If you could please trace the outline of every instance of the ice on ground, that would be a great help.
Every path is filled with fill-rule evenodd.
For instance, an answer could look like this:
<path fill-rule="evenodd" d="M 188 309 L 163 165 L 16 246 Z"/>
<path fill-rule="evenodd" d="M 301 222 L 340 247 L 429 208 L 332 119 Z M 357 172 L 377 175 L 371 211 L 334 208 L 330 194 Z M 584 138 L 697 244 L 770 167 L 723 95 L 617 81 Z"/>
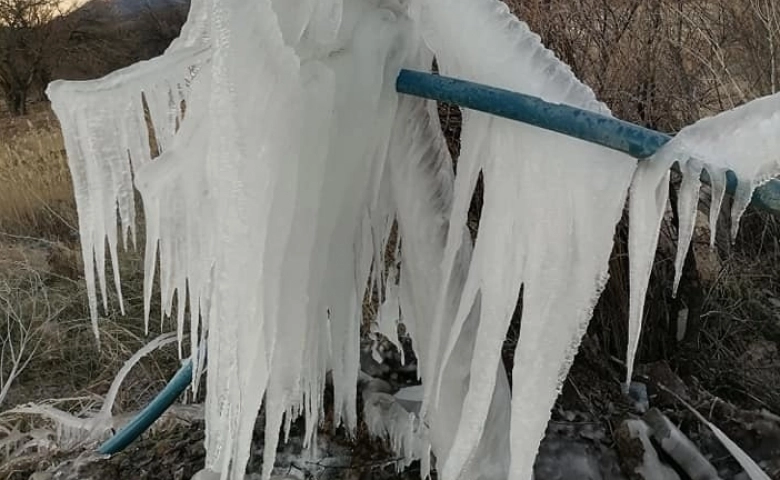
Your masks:
<path fill-rule="evenodd" d="M 402 388 L 393 395 L 398 402 L 407 410 L 414 413 L 419 413 L 424 396 L 424 386 L 420 385 L 416 385 L 414 386 Z"/>
<path fill-rule="evenodd" d="M 660 460 L 656 451 L 651 442 L 649 434 L 649 427 L 642 420 L 634 419 L 629 419 L 625 423 L 632 438 L 641 441 L 643 454 L 642 459 L 642 463 L 635 468 L 635 473 L 640 475 L 644 480 L 679 480 L 679 476 L 672 468 L 665 464 Z"/>

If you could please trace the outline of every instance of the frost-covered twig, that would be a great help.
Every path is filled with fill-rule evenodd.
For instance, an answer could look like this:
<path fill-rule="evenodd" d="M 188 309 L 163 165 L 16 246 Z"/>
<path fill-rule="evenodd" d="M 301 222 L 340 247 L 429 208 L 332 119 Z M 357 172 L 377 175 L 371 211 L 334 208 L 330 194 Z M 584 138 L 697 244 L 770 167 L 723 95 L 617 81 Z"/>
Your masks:
<path fill-rule="evenodd" d="M 701 453 L 686 435 L 679 430 L 667 417 L 656 408 L 652 408 L 642 419 L 651 427 L 651 435 L 665 452 L 685 471 L 692 480 L 720 480 L 718 473 L 712 465 Z"/>
<path fill-rule="evenodd" d="M 159 336 L 147 344 L 126 361 L 113 381 L 106 396 L 103 400 L 100 410 L 95 411 L 94 404 L 75 413 L 63 410 L 57 407 L 58 401 L 41 402 L 18 406 L 5 413 L 9 415 L 24 415 L 42 418 L 49 423 L 48 431 L 52 432 L 52 445 L 64 450 L 78 448 L 98 442 L 112 431 L 118 429 L 121 418 L 114 417 L 111 412 L 115 400 L 122 383 L 130 371 L 140 360 L 153 351 L 176 341 L 176 333 L 168 333 Z"/>
<path fill-rule="evenodd" d="M 717 438 L 738 462 L 749 476 L 751 480 L 769 480 L 768 476 L 748 454 L 738 446 L 724 433 L 716 426 L 709 421 L 691 405 L 670 389 L 659 383 L 658 387 L 673 396 L 713 432 Z"/>

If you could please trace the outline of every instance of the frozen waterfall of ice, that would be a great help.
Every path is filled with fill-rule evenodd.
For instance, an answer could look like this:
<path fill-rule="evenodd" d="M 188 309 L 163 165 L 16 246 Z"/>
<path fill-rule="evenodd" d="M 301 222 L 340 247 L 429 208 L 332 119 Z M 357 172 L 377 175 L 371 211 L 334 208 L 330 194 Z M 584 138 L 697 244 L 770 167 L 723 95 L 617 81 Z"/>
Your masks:
<path fill-rule="evenodd" d="M 725 188 L 725 169 L 732 169 L 745 183 L 737 192 L 735 215 L 740 215 L 755 185 L 777 173 L 777 98 L 771 98 L 692 126 L 639 169 L 634 158 L 592 144 L 475 112 L 464 112 L 462 151 L 456 178 L 433 102 L 395 94 L 395 79 L 401 67 L 429 71 L 435 55 L 441 72 L 609 115 L 607 108 L 499 0 L 194 0 L 183 33 L 162 56 L 91 82 L 53 82 L 48 92 L 63 128 L 76 197 L 92 320 L 97 334 L 98 292 L 106 299 L 105 257 L 116 267 L 118 245 L 136 241 L 135 191 L 139 191 L 144 209 L 146 252 L 144 300 L 147 326 L 154 274 L 159 273 L 164 315 L 176 312 L 179 342 L 190 331 L 196 390 L 207 350 L 206 469 L 223 479 L 243 479 L 258 410 L 265 408 L 264 479 L 271 475 L 280 430 L 287 436 L 294 418 L 306 418 L 305 443 L 315 448 L 327 372 L 334 383 L 334 421 L 353 432 L 358 422 L 356 406 L 362 303 L 367 291 L 378 290 L 384 302 L 378 318 L 379 330 L 393 334 L 400 317 L 413 341 L 423 388 L 419 417 L 380 394 L 364 399 L 369 430 L 387 437 L 407 463 L 419 457 L 427 476 L 432 452 L 441 479 L 528 480 L 553 405 L 606 280 L 613 235 L 631 185 L 631 364 L 641 326 L 641 311 L 672 162 L 679 162 L 686 177 L 681 195 L 681 231 L 689 232 L 698 193 L 698 172 L 705 168 L 713 181 L 717 208 Z M 522 287 L 523 310 L 511 390 L 499 353 Z M 486 186 L 478 241 L 473 246 L 465 223 L 468 208 L 480 171 Z M 398 235 L 392 266 L 384 264 L 394 224 Z M 742 148 L 756 148 L 750 162 L 742 163 Z M 683 259 L 690 235 L 680 235 Z M 120 274 L 114 269 L 115 288 L 120 291 Z"/>

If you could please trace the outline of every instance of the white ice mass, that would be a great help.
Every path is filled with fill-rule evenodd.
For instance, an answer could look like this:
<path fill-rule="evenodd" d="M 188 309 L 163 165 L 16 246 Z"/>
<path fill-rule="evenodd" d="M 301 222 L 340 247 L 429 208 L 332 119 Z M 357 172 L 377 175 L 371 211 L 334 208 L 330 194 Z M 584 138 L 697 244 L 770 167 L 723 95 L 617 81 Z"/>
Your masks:
<path fill-rule="evenodd" d="M 686 176 L 680 198 L 681 260 L 689 246 L 702 168 L 709 173 L 718 211 L 728 169 L 740 179 L 733 211 L 737 220 L 757 185 L 778 173 L 780 96 L 767 98 L 689 127 L 652 159 L 644 162 L 592 144 L 476 112 L 464 111 L 462 150 L 456 178 L 433 103 L 395 93 L 395 79 L 401 68 L 430 71 L 434 56 L 441 72 L 606 114 L 609 110 L 499 0 L 194 0 L 182 34 L 163 55 L 89 82 L 53 82 L 48 92 L 62 125 L 75 189 L 92 320 L 98 320 L 98 289 L 106 300 L 105 256 L 116 268 L 118 243 L 136 242 L 135 191 L 141 192 L 146 242 L 145 298 L 147 321 L 157 256 L 164 313 L 177 312 L 180 343 L 185 331 L 185 307 L 190 308 L 190 353 L 196 363 L 195 385 L 208 355 L 206 415 L 206 468 L 223 479 L 243 478 L 258 409 L 265 408 L 264 479 L 270 476 L 280 431 L 289 432 L 292 419 L 306 417 L 306 443 L 315 446 L 327 372 L 334 383 L 334 421 L 355 430 L 362 303 L 367 289 L 377 288 L 385 299 L 379 329 L 391 332 L 399 315 L 413 341 L 424 389 L 420 418 L 409 417 L 380 395 L 367 403 L 369 429 L 387 436 L 407 461 L 420 456 L 427 476 L 431 452 L 441 479 L 528 479 L 550 412 L 606 280 L 614 231 L 630 189 L 631 304 L 629 365 L 636 350 L 647 283 L 668 190 L 668 170 L 676 160 Z M 511 392 L 499 353 L 522 286 L 523 311 Z M 477 242 L 473 246 L 466 227 L 467 209 L 480 171 L 485 181 L 484 205 Z M 399 228 L 395 266 L 386 269 L 385 255 L 395 222 Z M 120 290 L 119 272 L 114 267 L 114 284 Z"/>

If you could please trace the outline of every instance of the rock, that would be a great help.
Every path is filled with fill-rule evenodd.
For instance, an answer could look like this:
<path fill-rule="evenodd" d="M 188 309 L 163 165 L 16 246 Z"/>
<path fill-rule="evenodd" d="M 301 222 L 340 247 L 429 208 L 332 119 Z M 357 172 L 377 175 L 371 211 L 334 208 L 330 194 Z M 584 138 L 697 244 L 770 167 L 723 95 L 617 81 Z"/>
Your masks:
<path fill-rule="evenodd" d="M 636 419 L 629 419 L 623 421 L 615 434 L 615 440 L 620 456 L 621 465 L 624 473 L 632 480 L 681 480 L 674 470 L 661 461 L 650 439 L 650 429 L 644 421 Z"/>
<path fill-rule="evenodd" d="M 393 390 L 392 386 L 387 382 L 379 378 L 375 378 L 361 370 L 359 373 L 358 382 L 358 389 L 364 393 L 383 393 L 392 394 Z"/>
<path fill-rule="evenodd" d="M 683 380 L 675 373 L 671 369 L 668 363 L 664 361 L 659 361 L 638 367 L 637 372 L 649 377 L 649 399 L 653 401 L 654 405 L 662 406 L 676 405 L 677 400 L 674 395 L 676 395 L 688 402 L 691 401 L 689 389 Z M 673 392 L 674 396 L 659 386 L 659 385 Z"/>
<path fill-rule="evenodd" d="M 744 363 L 749 368 L 757 369 L 760 368 L 769 368 L 780 363 L 780 357 L 778 354 L 778 348 L 775 342 L 768 340 L 758 340 L 751 343 L 740 357 L 740 361 Z"/>
<path fill-rule="evenodd" d="M 534 467 L 534 478 L 541 480 L 626 480 L 625 476 L 621 474 L 617 455 L 615 451 L 608 446 L 607 434 L 603 425 L 596 422 L 566 422 L 554 421 L 549 423 L 546 434 L 541 443 Z"/>
<path fill-rule="evenodd" d="M 53 478 L 53 474 L 49 472 L 34 472 L 29 478 L 29 480 L 50 480 Z"/>
<path fill-rule="evenodd" d="M 654 407 L 643 418 L 644 422 L 650 427 L 650 433 L 652 437 L 661 447 L 692 480 L 720 480 L 718 472 L 702 454 L 689 438 L 681 431 L 662 413 Z"/>
<path fill-rule="evenodd" d="M 637 411 L 644 414 L 649 408 L 649 400 L 647 387 L 644 383 L 638 382 L 632 382 L 629 387 L 629 396 L 634 402 L 634 406 Z"/>

